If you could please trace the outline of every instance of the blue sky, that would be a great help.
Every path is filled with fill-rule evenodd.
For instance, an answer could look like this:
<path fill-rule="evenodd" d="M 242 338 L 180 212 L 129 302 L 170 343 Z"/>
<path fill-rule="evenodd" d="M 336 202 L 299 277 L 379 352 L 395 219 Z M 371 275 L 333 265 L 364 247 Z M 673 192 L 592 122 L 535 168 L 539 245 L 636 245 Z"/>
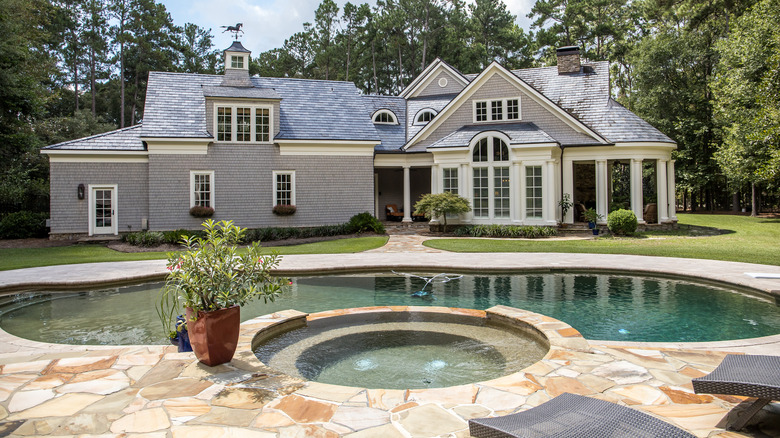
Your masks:
<path fill-rule="evenodd" d="M 194 23 L 203 28 L 210 28 L 214 37 L 214 43 L 217 49 L 227 48 L 232 40 L 228 33 L 222 33 L 220 26 L 243 22 L 245 34 L 241 39 L 243 45 L 255 55 L 267 50 L 281 46 L 286 38 L 303 29 L 303 22 L 313 22 L 314 12 L 321 0 L 236 0 L 224 1 L 202 0 L 161 0 L 173 17 L 175 24 L 182 26 L 188 22 Z M 504 0 L 512 14 L 516 15 L 518 24 L 527 30 L 530 24 L 526 16 L 536 0 Z M 373 5 L 376 0 L 352 0 L 353 3 L 361 3 L 365 1 Z M 336 0 L 341 8 L 347 0 Z"/>

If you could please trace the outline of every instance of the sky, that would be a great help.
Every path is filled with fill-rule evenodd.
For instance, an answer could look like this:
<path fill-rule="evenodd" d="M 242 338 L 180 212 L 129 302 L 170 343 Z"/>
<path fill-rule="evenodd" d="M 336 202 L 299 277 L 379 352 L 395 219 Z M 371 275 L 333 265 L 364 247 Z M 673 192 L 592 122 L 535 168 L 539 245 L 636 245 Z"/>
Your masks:
<path fill-rule="evenodd" d="M 238 22 L 244 23 L 242 29 L 245 33 L 240 39 L 243 45 L 255 55 L 274 48 L 281 47 L 285 40 L 293 34 L 303 30 L 303 22 L 314 22 L 314 12 L 322 0 L 232 0 L 228 1 L 200 0 L 157 0 L 162 2 L 171 14 L 175 24 L 181 26 L 189 22 L 212 31 L 215 47 L 220 50 L 229 47 L 232 41 L 230 33 L 223 33 L 221 26 L 234 25 Z M 530 29 L 530 21 L 526 16 L 536 0 L 504 0 L 512 14 L 517 16 L 517 23 L 526 30 Z M 356 5 L 365 2 L 375 6 L 376 0 L 352 0 Z M 347 0 L 335 0 L 339 7 L 343 7 Z"/>

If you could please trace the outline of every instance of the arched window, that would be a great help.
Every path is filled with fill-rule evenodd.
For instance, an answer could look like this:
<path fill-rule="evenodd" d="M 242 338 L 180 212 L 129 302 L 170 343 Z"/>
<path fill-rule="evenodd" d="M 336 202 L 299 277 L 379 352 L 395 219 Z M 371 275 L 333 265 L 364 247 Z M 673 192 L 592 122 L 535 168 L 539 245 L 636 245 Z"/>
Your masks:
<path fill-rule="evenodd" d="M 507 143 L 499 135 L 487 135 L 480 138 L 473 143 L 472 159 L 473 163 L 473 210 L 475 218 L 488 219 L 506 219 L 510 217 L 510 180 L 509 155 Z"/>
<path fill-rule="evenodd" d="M 419 111 L 416 115 L 414 120 L 414 124 L 419 125 L 423 125 L 429 122 L 435 117 L 436 113 L 434 110 L 426 108 Z"/>
<path fill-rule="evenodd" d="M 397 119 L 394 113 L 390 110 L 382 109 L 374 113 L 373 120 L 374 124 L 398 124 Z"/>

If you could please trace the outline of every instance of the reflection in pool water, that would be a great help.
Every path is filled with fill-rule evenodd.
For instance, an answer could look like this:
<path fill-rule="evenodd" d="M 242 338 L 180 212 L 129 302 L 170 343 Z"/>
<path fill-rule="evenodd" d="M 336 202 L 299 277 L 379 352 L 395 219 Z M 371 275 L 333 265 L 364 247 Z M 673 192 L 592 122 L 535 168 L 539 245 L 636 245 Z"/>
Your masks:
<path fill-rule="evenodd" d="M 440 306 L 485 309 L 499 304 L 526 309 L 562 320 L 579 330 L 587 339 L 676 342 L 681 341 L 708 341 L 749 338 L 780 333 L 780 313 L 773 300 L 756 298 L 724 289 L 670 279 L 613 275 L 561 273 L 506 275 L 466 275 L 460 280 L 433 286 L 433 299 L 414 298 L 409 295 L 424 286 L 421 280 L 388 274 L 304 277 L 294 279 L 290 292 L 273 303 L 256 302 L 242 308 L 242 320 L 280 310 L 292 308 L 309 313 L 340 308 L 394 305 Z M 163 343 L 164 332 L 156 314 L 155 308 L 162 282 L 81 293 L 43 294 L 21 294 L 7 299 L 0 311 L 0 327 L 13 334 L 30 339 L 60 343 L 121 345 Z"/>

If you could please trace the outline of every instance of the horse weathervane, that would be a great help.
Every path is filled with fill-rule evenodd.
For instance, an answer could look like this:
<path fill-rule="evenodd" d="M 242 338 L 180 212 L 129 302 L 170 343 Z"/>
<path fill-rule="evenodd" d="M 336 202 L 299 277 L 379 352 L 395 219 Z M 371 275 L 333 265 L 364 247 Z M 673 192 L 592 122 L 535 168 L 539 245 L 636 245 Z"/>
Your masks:
<path fill-rule="evenodd" d="M 221 26 L 221 28 L 226 29 L 222 33 L 229 32 L 233 33 L 234 38 L 237 42 L 239 33 L 244 34 L 244 31 L 240 29 L 243 25 L 243 23 L 238 23 L 234 26 Z"/>

